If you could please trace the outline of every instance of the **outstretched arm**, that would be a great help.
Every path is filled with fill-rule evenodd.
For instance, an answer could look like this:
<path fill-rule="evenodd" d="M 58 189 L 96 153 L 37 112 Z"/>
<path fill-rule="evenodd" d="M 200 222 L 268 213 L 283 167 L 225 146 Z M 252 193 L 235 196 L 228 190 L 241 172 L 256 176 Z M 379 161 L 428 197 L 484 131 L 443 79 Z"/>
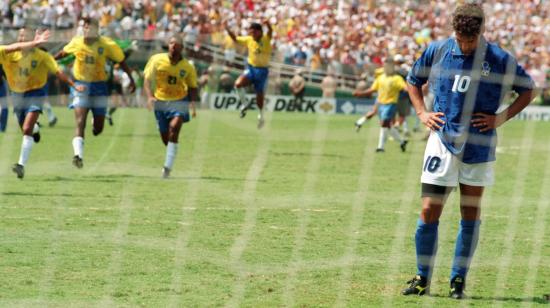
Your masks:
<path fill-rule="evenodd" d="M 32 48 L 37 46 L 48 41 L 50 34 L 50 33 L 48 30 L 41 32 L 40 31 L 36 31 L 34 39 L 32 41 L 15 43 L 8 45 L 3 48 L 6 53 L 9 53 L 21 50 L 21 49 Z"/>
<path fill-rule="evenodd" d="M 371 89 L 366 90 L 362 91 L 360 90 L 356 90 L 353 92 L 353 96 L 360 97 L 369 97 L 377 90 Z"/>
<path fill-rule="evenodd" d="M 76 89 L 77 91 L 81 92 L 85 90 L 85 86 L 81 85 L 76 86 L 73 80 L 71 79 L 65 74 L 61 71 L 57 71 L 56 73 L 56 77 L 63 82 L 67 84 L 71 87 Z"/>

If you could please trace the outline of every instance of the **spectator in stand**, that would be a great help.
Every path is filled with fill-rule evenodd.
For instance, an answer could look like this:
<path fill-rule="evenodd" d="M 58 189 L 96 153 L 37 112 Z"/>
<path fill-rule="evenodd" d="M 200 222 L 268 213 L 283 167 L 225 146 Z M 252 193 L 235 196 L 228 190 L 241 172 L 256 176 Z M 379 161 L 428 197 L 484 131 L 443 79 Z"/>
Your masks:
<path fill-rule="evenodd" d="M 303 78 L 304 72 L 302 69 L 298 69 L 292 79 L 290 80 L 289 85 L 290 90 L 294 96 L 296 105 L 301 106 L 301 105 L 304 100 L 305 89 L 306 81 L 304 77 Z"/>

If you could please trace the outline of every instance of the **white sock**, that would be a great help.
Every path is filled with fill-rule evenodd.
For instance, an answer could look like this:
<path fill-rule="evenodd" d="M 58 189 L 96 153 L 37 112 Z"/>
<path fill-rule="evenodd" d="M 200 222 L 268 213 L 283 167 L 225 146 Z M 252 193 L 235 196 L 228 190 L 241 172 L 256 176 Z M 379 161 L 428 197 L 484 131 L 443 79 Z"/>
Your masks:
<path fill-rule="evenodd" d="M 406 133 L 409 131 L 408 126 L 408 124 L 406 120 L 405 120 L 402 125 L 403 129 L 403 132 Z"/>
<path fill-rule="evenodd" d="M 40 131 L 40 127 L 36 122 L 33 127 L 33 131 L 32 133 L 34 134 L 39 132 Z"/>
<path fill-rule="evenodd" d="M 178 150 L 178 146 L 180 146 L 176 143 L 170 142 L 168 142 L 166 149 L 166 154 L 164 166 L 165 167 L 171 170 L 173 166 L 176 155 Z"/>
<path fill-rule="evenodd" d="M 400 143 L 404 142 L 403 141 L 403 140 L 397 129 L 398 128 L 392 127 L 393 128 L 389 129 L 389 133 L 394 139 Z"/>
<path fill-rule="evenodd" d="M 79 136 L 73 138 L 72 142 L 74 153 L 74 155 L 80 157 L 81 159 L 83 158 L 84 144 L 84 138 Z"/>
<path fill-rule="evenodd" d="M 50 103 L 44 103 L 44 107 L 46 110 L 47 115 L 49 123 L 50 122 L 54 121 L 55 115 L 53 112 L 52 107 Z"/>
<path fill-rule="evenodd" d="M 384 149 L 385 144 L 388 136 L 388 133 L 389 129 L 385 127 L 381 127 L 379 137 L 378 149 Z"/>
<path fill-rule="evenodd" d="M 241 104 L 241 105 L 240 109 L 243 110 L 247 105 L 246 99 L 245 92 L 243 88 L 236 88 L 236 92 L 240 100 Z"/>
<path fill-rule="evenodd" d="M 30 136 L 24 135 L 22 140 L 20 156 L 19 159 L 18 164 L 24 166 L 28 160 L 29 157 L 34 143 L 34 140 L 32 136 Z"/>
<path fill-rule="evenodd" d="M 356 124 L 360 126 L 364 124 L 367 119 L 366 120 L 366 116 L 363 116 L 357 120 L 356 123 Z"/>
<path fill-rule="evenodd" d="M 259 120 L 263 119 L 264 115 L 263 112 L 263 108 L 261 108 L 260 110 L 259 108 L 259 113 L 258 118 Z"/>

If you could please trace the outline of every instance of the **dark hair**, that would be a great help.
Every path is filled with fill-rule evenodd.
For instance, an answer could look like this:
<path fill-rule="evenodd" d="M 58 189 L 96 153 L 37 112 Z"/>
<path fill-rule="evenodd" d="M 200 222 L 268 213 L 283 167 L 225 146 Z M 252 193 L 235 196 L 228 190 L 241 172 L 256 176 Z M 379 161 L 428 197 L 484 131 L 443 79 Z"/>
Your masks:
<path fill-rule="evenodd" d="M 457 34 L 469 37 L 476 36 L 481 33 L 481 29 L 484 23 L 485 18 L 483 10 L 481 6 L 477 4 L 465 4 L 457 7 L 453 13 L 452 24 L 454 30 Z"/>
<path fill-rule="evenodd" d="M 252 23 L 249 28 L 249 29 L 263 31 L 262 25 L 258 23 Z"/>
<path fill-rule="evenodd" d="M 87 24 L 91 26 L 95 26 L 95 27 L 99 28 L 99 24 L 98 20 L 88 17 L 83 17 L 82 19 L 84 24 Z"/>

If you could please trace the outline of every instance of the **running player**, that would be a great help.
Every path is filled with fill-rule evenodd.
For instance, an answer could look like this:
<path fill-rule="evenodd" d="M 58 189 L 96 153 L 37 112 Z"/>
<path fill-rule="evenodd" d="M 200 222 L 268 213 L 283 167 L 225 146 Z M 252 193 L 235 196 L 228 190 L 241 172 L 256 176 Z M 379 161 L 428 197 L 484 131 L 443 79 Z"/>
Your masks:
<path fill-rule="evenodd" d="M 428 294 L 437 244 L 439 219 L 450 191 L 456 186 L 460 186 L 460 210 L 462 218 L 457 238 L 450 278 L 450 298 L 463 299 L 469 267 L 478 242 L 480 221 L 480 205 L 485 186 L 493 185 L 494 177 L 494 168 L 496 141 L 496 129 L 525 108 L 533 98 L 533 81 L 512 56 L 496 45 L 487 42 L 483 36 L 485 16 L 481 6 L 474 4 L 465 4 L 457 7 L 452 16 L 453 37 L 430 44 L 414 65 L 407 79 L 411 101 L 422 123 L 432 130 L 425 150 L 422 177 L 422 208 L 417 225 L 415 237 L 417 262 L 417 274 L 403 291 L 403 295 L 415 294 L 419 295 Z M 428 82 L 434 94 L 433 112 L 426 112 L 421 87 Z M 512 90 L 520 95 L 504 110 L 498 112 L 502 97 Z"/>
<path fill-rule="evenodd" d="M 42 111 L 42 107 L 47 95 L 47 81 L 48 73 L 54 74 L 62 81 L 74 87 L 74 82 L 67 77 L 59 68 L 51 55 L 36 47 L 40 44 L 46 42 L 49 37 L 49 31 L 35 33 L 34 40 L 30 41 L 31 31 L 24 28 L 18 32 L 18 43 L 6 46 L 0 48 L 0 62 L 4 69 L 8 86 L 10 91 L 15 113 L 23 133 L 23 137 L 20 155 L 18 163 L 14 164 L 12 170 L 21 180 L 24 176 L 24 167 L 30 155 L 34 143 L 38 143 L 40 139 L 37 122 L 39 115 Z M 76 90 L 83 90 L 80 86 Z"/>
<path fill-rule="evenodd" d="M 242 118 L 246 116 L 246 112 L 252 105 L 253 101 L 246 103 L 244 87 L 253 84 L 256 95 L 256 103 L 259 109 L 258 122 L 258 129 L 262 128 L 264 124 L 264 118 L 263 111 L 266 87 L 269 73 L 268 68 L 272 50 L 271 42 L 273 30 L 268 20 L 264 20 L 263 24 L 268 28 L 267 34 L 264 34 L 262 25 L 258 23 L 252 23 L 248 29 L 249 36 L 237 36 L 231 31 L 226 22 L 225 27 L 228 34 L 235 43 L 241 44 L 246 46 L 248 50 L 248 61 L 246 69 L 242 75 L 236 80 L 235 85 L 236 90 L 241 102 L 240 117 Z"/>
<path fill-rule="evenodd" d="M 147 103 L 149 110 L 154 109 L 155 115 L 160 133 L 161 138 L 166 147 L 166 151 L 165 162 L 162 171 L 162 178 L 169 178 L 178 150 L 178 142 L 179 134 L 182 124 L 190 121 L 190 118 L 196 116 L 195 104 L 198 100 L 197 81 L 197 74 L 194 66 L 187 61 L 182 54 L 183 42 L 180 36 L 174 36 L 169 39 L 168 53 L 160 53 L 151 57 L 146 65 L 144 72 L 145 77 L 144 84 L 144 89 L 148 99 Z M 191 108 L 191 117 L 188 109 Z"/>
<path fill-rule="evenodd" d="M 72 91 L 73 99 L 71 106 L 75 111 L 76 128 L 75 132 L 75 136 L 72 141 L 74 156 L 72 161 L 74 166 L 78 168 L 83 168 L 84 140 L 84 134 L 88 112 L 91 110 L 93 117 L 93 135 L 97 136 L 103 131 L 105 116 L 107 112 L 108 98 L 107 72 L 105 70 L 105 66 L 107 59 L 120 64 L 121 67 L 128 75 L 131 81 L 131 92 L 136 88 L 129 68 L 124 61 L 125 60 L 123 51 L 111 38 L 99 35 L 99 26 L 97 20 L 84 18 L 83 31 L 83 36 L 74 37 L 54 58 L 60 59 L 74 53 L 75 61 L 73 68 L 73 74 L 77 84 L 85 86 L 85 91 L 82 92 Z"/>
<path fill-rule="evenodd" d="M 378 145 L 376 152 L 385 152 L 384 148 L 389 134 L 400 143 L 400 148 L 404 153 L 406 149 L 407 141 L 402 138 L 396 128 L 391 126 L 395 117 L 399 95 L 400 91 L 405 90 L 406 86 L 405 80 L 395 72 L 394 64 L 391 59 L 387 59 L 384 64 L 384 73 L 377 77 L 370 89 L 363 91 L 354 91 L 353 95 L 358 97 L 369 96 L 378 91 L 377 100 L 373 110 L 357 120 L 355 124 L 358 130 L 363 125 L 365 121 L 373 116 L 376 111 L 378 111 L 381 126 Z"/>

